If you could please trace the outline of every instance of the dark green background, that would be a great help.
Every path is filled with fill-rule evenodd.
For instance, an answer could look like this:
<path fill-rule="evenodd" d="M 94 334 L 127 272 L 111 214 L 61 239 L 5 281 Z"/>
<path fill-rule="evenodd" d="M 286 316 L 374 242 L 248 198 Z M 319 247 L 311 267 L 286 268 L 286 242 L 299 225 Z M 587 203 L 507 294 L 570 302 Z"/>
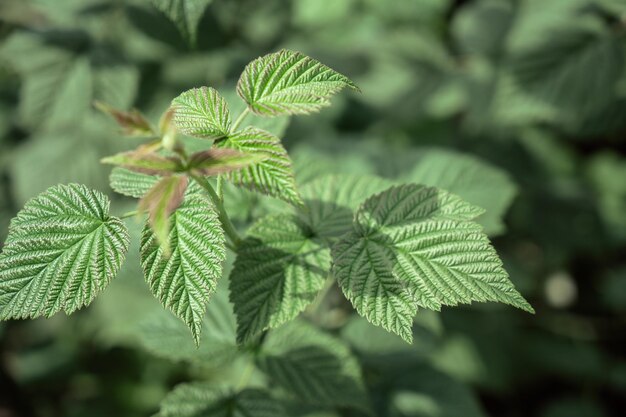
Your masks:
<path fill-rule="evenodd" d="M 262 0 L 213 0 L 199 19 L 198 28 L 178 27 L 146 0 L 0 0 L 0 237 L 5 238 L 9 220 L 26 201 L 52 184 L 78 182 L 108 192 L 108 168 L 99 164 L 100 157 L 140 144 L 117 136 L 115 124 L 92 109 L 95 99 L 123 108 L 138 107 L 155 122 L 174 96 L 191 87 L 210 84 L 230 97 L 239 74 L 250 59 L 286 47 L 304 52 L 349 76 L 362 88 L 362 94 L 342 93 L 321 114 L 293 118 L 283 141 L 293 155 L 300 183 L 322 172 L 371 173 L 409 180 L 445 176 L 460 195 L 476 186 L 475 203 L 505 211 L 503 224 L 496 214 L 487 227 L 514 283 L 537 310 L 535 317 L 503 306 L 483 305 L 445 309 L 441 314 L 425 313 L 416 322 L 414 347 L 352 318 L 329 318 L 328 327 L 350 344 L 360 358 L 377 415 L 437 417 L 584 417 L 623 416 L 626 404 L 626 1 L 620 0 Z M 49 320 L 0 323 L 0 416 L 148 416 L 155 412 L 162 397 L 177 383 L 195 378 L 231 381 L 230 371 L 199 371 L 195 366 L 167 361 L 147 352 L 137 330 L 148 311 L 158 308 L 143 285 L 136 254 L 109 289 L 92 306 L 69 318 L 59 315 Z M 114 212 L 132 208 L 129 201 L 115 197 Z M 346 313 L 346 306 L 338 301 L 333 308 Z M 250 202 L 230 204 L 234 212 Z M 234 214 L 242 228 L 247 216 Z M 350 410 L 325 416 L 357 414 Z"/>

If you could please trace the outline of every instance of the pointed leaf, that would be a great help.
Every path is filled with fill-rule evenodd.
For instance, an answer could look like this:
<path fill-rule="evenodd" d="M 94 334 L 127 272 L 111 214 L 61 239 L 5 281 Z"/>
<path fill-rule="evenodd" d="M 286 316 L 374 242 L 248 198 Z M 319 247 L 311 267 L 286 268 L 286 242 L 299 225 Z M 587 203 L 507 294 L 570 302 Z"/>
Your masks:
<path fill-rule="evenodd" d="M 296 205 L 302 205 L 302 201 L 297 191 L 291 161 L 286 151 L 278 138 L 267 132 L 254 128 L 246 128 L 245 130 L 234 133 L 225 140 L 217 143 L 217 147 L 234 149 L 249 154 L 263 156 L 265 159 L 245 169 L 229 174 L 229 179 L 234 183 L 254 191 L 258 191 L 271 196 L 276 197 Z"/>
<path fill-rule="evenodd" d="M 433 221 L 420 223 L 391 235 L 395 253 L 395 273 L 398 278 L 407 284 L 418 306 L 439 311 L 442 305 L 453 306 L 463 303 L 494 301 L 511 305 L 529 312 L 533 312 L 532 308 L 515 289 L 502 265 L 495 250 L 479 225 L 472 222 L 440 221 Z"/>
<path fill-rule="evenodd" d="M 514 288 L 497 255 L 480 226 L 472 220 L 482 213 L 482 209 L 465 202 L 456 196 L 434 188 L 410 184 L 391 188 L 367 200 L 356 215 L 354 230 L 346 235 L 332 248 L 333 272 L 344 292 L 360 314 L 373 323 L 398 334 L 410 343 L 412 319 L 418 306 L 438 310 L 444 305 L 454 305 L 476 301 L 498 301 L 532 312 L 532 308 Z"/>
<path fill-rule="evenodd" d="M 232 149 L 222 148 L 220 149 L 211 149 L 195 153 L 190 158 L 188 164 L 188 169 L 192 170 L 206 176 L 215 176 L 220 174 L 224 174 L 239 170 L 252 164 L 259 163 L 269 156 L 258 153 L 245 153 Z"/>
<path fill-rule="evenodd" d="M 170 20 L 174 23 L 184 38 L 192 44 L 196 43 L 198 25 L 206 9 L 213 0 L 151 0 L 152 5 L 163 13 Z"/>
<path fill-rule="evenodd" d="M 33 318 L 42 316 L 49 317 L 62 310 L 69 314 L 89 304 L 111 281 L 119 269 L 128 250 L 129 242 L 128 231 L 122 221 L 109 215 L 109 200 L 102 194 L 77 184 L 54 186 L 27 203 L 11 223 L 7 240 L 0 258 L 0 319 L 10 319 Z"/>
<path fill-rule="evenodd" d="M 128 136 L 152 136 L 156 134 L 142 113 L 135 109 L 128 111 L 123 111 L 116 109 L 113 107 L 101 102 L 95 102 L 95 107 L 99 110 L 111 116 L 122 129 L 122 133 Z"/>
<path fill-rule="evenodd" d="M 171 215 L 181 204 L 188 185 L 188 176 L 172 175 L 159 180 L 141 200 L 139 203 L 139 211 L 148 211 L 149 221 L 150 225 L 157 239 L 163 248 L 165 253 L 169 253 L 169 220 Z"/>
<path fill-rule="evenodd" d="M 188 336 L 189 329 L 179 320 L 164 310 L 156 312 L 141 323 L 139 330 L 139 340 L 145 349 L 156 356 L 177 361 L 185 360 L 200 363 L 204 366 L 222 366 L 224 362 L 234 360 L 240 353 L 236 343 L 236 326 L 232 306 L 228 299 L 227 279 L 218 282 L 218 289 L 211 299 L 203 323 L 203 340 L 198 348 Z"/>
<path fill-rule="evenodd" d="M 312 302 L 323 285 L 327 277 L 330 264 L 329 250 L 317 239 L 309 237 L 307 226 L 295 217 L 287 215 L 267 216 L 252 227 L 247 237 L 237 250 L 237 258 L 231 275 L 230 294 L 237 320 L 237 340 L 242 344 L 265 329 L 277 327 L 294 318 Z"/>
<path fill-rule="evenodd" d="M 51 40 L 50 36 L 30 31 L 16 31 L 4 41 L 0 49 L 0 60 L 8 63 L 20 74 L 20 97 L 18 109 L 18 123 L 29 128 L 44 129 L 48 131 L 57 131 L 64 128 L 74 127 L 88 116 L 93 100 L 102 100 L 120 108 L 130 105 L 135 95 L 138 79 L 138 70 L 133 66 L 114 62 L 110 59 L 103 60 L 99 50 L 70 47 Z M 80 43 L 85 40 L 84 33 L 75 32 L 79 36 L 72 39 Z"/>
<path fill-rule="evenodd" d="M 197 194 L 188 195 L 184 202 L 170 218 L 169 244 L 171 253 L 168 257 L 151 230 L 146 224 L 142 235 L 141 250 L 141 261 L 145 276 L 152 292 L 162 304 L 187 324 L 191 331 L 197 345 L 199 344 L 201 329 L 206 306 L 216 287 L 216 283 L 222 272 L 222 264 L 225 257 L 224 236 L 218 217 L 209 200 Z"/>
<path fill-rule="evenodd" d="M 150 175 L 164 175 L 176 172 L 181 171 L 182 167 L 180 161 L 174 158 L 168 157 L 164 157 L 155 153 L 151 153 L 139 151 L 128 151 L 101 159 L 101 163 L 119 166 L 137 172 Z"/>
<path fill-rule="evenodd" d="M 595 25 L 587 25 L 585 19 L 570 25 L 564 25 L 545 37 L 544 41 L 527 47 L 515 54 L 509 61 L 515 81 L 519 83 L 523 89 L 524 93 L 551 105 L 558 110 L 563 112 L 564 116 L 577 119 L 601 110 L 613 97 L 609 92 L 614 91 L 623 73 L 624 65 L 623 42 L 620 37 Z"/>
<path fill-rule="evenodd" d="M 298 52 L 287 50 L 281 50 L 280 52 L 269 54 L 256 59 L 246 66 L 238 82 L 237 91 L 240 96 L 254 113 L 266 116 L 273 116 L 289 114 L 307 114 L 319 111 L 321 108 L 329 105 L 331 96 L 346 87 L 358 90 L 355 84 L 346 77 L 317 61 Z"/>
<path fill-rule="evenodd" d="M 209 87 L 193 88 L 185 92 L 180 95 L 172 101 L 172 106 L 174 110 L 174 122 L 179 130 L 185 134 L 201 138 L 214 139 L 224 137 L 230 132 L 231 122 L 230 113 L 226 101 L 215 89 Z"/>
<path fill-rule="evenodd" d="M 459 196 L 470 203 L 475 204 L 485 209 L 485 213 L 476 220 L 484 227 L 486 234 L 495 235 L 504 231 L 503 217 L 510 205 L 517 192 L 516 187 L 505 171 L 472 156 L 438 149 L 426 151 L 419 159 L 410 173 L 404 176 L 407 181 L 444 189 Z"/>
<path fill-rule="evenodd" d="M 239 392 L 230 391 L 203 383 L 195 383 L 191 384 L 181 384 L 168 394 L 161 404 L 161 409 L 155 417 L 287 417 L 282 404 L 278 401 L 272 398 L 269 392 L 257 389 L 245 389 Z"/>
<path fill-rule="evenodd" d="M 349 348 L 337 339 L 305 322 L 296 320 L 269 334 L 257 359 L 258 367 L 269 376 L 271 380 L 297 396 L 299 400 L 306 404 L 329 407 L 339 407 L 346 406 L 369 411 L 368 402 L 358 361 L 351 353 Z"/>
<path fill-rule="evenodd" d="M 469 221 L 474 219 L 484 213 L 483 209 L 466 202 L 457 196 L 436 188 L 412 184 L 392 187 L 383 192 L 371 197 L 363 203 L 356 215 L 356 220 L 357 229 L 364 231 L 383 228 L 387 229 L 398 228 L 418 222 L 430 220 L 440 220 Z"/>
<path fill-rule="evenodd" d="M 115 167 L 111 172 L 109 179 L 110 187 L 116 192 L 123 195 L 136 198 L 141 198 L 158 182 L 159 177 L 152 175 L 145 174 L 118 167 Z"/>
<path fill-rule="evenodd" d="M 333 262 L 332 273 L 336 278 L 345 295 L 352 303 L 357 312 L 373 324 L 380 326 L 400 336 L 407 342 L 412 343 L 412 327 L 413 317 L 417 311 L 417 306 L 407 286 L 393 274 L 393 253 L 391 249 L 356 233 L 352 231 L 342 238 L 338 243 L 333 246 L 332 253 Z"/>

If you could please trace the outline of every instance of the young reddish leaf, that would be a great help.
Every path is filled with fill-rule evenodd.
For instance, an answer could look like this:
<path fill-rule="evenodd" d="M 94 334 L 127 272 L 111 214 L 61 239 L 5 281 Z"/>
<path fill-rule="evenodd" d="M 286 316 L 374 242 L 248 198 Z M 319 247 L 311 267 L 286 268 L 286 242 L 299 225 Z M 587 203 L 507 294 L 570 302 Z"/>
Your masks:
<path fill-rule="evenodd" d="M 121 153 L 101 159 L 102 163 L 120 166 L 133 171 L 150 175 L 165 175 L 181 171 L 182 167 L 181 161 L 176 158 L 161 156 L 155 153 L 138 151 L 130 151 Z"/>
<path fill-rule="evenodd" d="M 158 181 L 144 197 L 139 201 L 139 211 L 148 211 L 150 225 L 158 241 L 163 248 L 165 253 L 169 253 L 169 220 L 170 216 L 181 204 L 188 185 L 188 177 L 179 175 L 173 175 L 165 177 Z"/>
<path fill-rule="evenodd" d="M 223 174 L 237 170 L 266 159 L 267 155 L 251 154 L 243 153 L 233 149 L 221 148 L 223 149 L 211 149 L 195 153 L 191 157 L 188 164 L 188 169 L 192 170 L 202 175 L 209 176 Z"/>
<path fill-rule="evenodd" d="M 161 137 L 161 145 L 166 149 L 172 151 L 176 148 L 177 144 L 177 132 L 175 124 L 172 122 L 174 115 L 174 110 L 170 108 L 163 114 L 159 122 L 159 130 Z"/>
<path fill-rule="evenodd" d="M 135 109 L 128 111 L 121 111 L 101 102 L 95 102 L 94 105 L 100 111 L 113 117 L 118 124 L 122 129 L 122 134 L 129 136 L 154 136 L 156 134 L 142 113 Z"/>

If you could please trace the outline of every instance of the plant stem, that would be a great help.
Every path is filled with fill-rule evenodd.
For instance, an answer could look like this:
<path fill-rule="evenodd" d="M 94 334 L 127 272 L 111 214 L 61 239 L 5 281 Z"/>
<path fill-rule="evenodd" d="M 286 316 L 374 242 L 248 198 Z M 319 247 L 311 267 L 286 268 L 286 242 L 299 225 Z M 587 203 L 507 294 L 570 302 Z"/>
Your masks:
<path fill-rule="evenodd" d="M 216 192 L 219 198 L 223 201 L 223 176 L 218 174 L 216 188 Z"/>
<path fill-rule="evenodd" d="M 252 375 L 255 368 L 254 361 L 255 360 L 251 360 L 247 365 L 243 372 L 242 373 L 235 390 L 239 391 L 246 387 Z"/>
<path fill-rule="evenodd" d="M 223 203 L 207 179 L 199 175 L 190 175 L 209 195 L 216 207 L 218 212 L 218 216 L 226 233 L 235 249 L 239 246 L 242 240 L 224 209 Z"/>
<path fill-rule="evenodd" d="M 232 126 L 231 131 L 236 132 L 239 127 L 249 113 L 249 108 L 246 107 L 246 108 L 237 118 Z"/>
<path fill-rule="evenodd" d="M 139 210 L 135 210 L 124 213 L 120 217 L 120 219 L 125 219 L 127 218 L 136 216 L 140 214 Z"/>

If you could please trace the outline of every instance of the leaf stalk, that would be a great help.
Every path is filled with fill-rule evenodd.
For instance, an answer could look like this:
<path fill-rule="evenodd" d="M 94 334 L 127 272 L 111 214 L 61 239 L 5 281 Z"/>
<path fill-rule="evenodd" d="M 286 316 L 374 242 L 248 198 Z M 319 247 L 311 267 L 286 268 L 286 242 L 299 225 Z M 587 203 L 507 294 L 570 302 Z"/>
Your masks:
<path fill-rule="evenodd" d="M 231 130 L 232 132 L 236 132 L 249 113 L 249 108 L 246 107 L 244 111 L 237 118 L 232 126 Z"/>

